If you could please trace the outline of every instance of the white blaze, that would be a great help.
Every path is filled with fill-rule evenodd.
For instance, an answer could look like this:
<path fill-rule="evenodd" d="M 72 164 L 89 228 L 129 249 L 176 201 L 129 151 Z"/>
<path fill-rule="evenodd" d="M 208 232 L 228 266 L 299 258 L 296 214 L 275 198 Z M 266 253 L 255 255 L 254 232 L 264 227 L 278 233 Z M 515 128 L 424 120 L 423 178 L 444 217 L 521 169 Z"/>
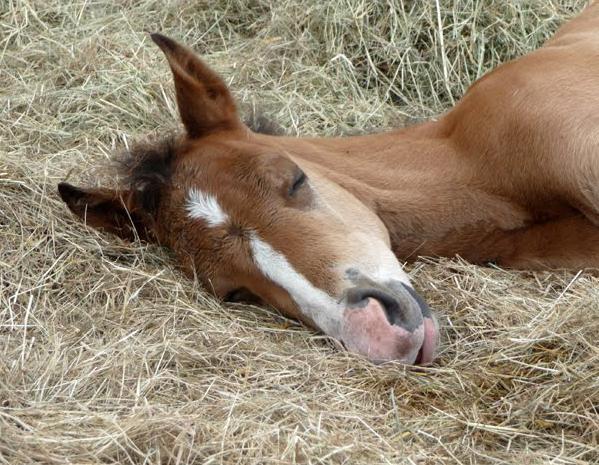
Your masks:
<path fill-rule="evenodd" d="M 313 321 L 320 329 L 328 335 L 335 337 L 339 336 L 343 308 L 338 302 L 322 290 L 315 287 L 287 261 L 286 257 L 275 250 L 267 243 L 261 240 L 256 234 L 252 234 L 250 244 L 254 261 L 263 274 L 269 279 L 287 291 L 290 296 L 300 308 L 303 313 Z"/>
<path fill-rule="evenodd" d="M 290 264 L 284 255 L 274 249 L 254 232 L 250 237 L 250 245 L 253 261 L 264 276 L 286 291 L 304 315 L 312 320 L 319 329 L 328 335 L 337 338 L 341 336 L 344 308 L 343 304 L 322 290 L 316 287 Z M 362 234 L 357 234 L 355 238 L 358 245 L 368 244 L 372 247 L 360 247 L 362 263 L 344 267 L 343 272 L 352 268 L 356 269 L 378 282 L 394 279 L 410 285 L 409 278 L 401 268 L 396 258 L 382 241 L 373 246 L 373 240 Z M 187 194 L 185 208 L 190 218 L 205 221 L 208 226 L 213 227 L 221 226 L 229 221 L 229 217 L 223 209 L 214 195 L 192 187 Z"/>
<path fill-rule="evenodd" d="M 214 227 L 224 224 L 228 220 L 228 216 L 223 210 L 219 204 L 215 196 L 211 194 L 203 192 L 199 189 L 191 188 L 188 192 L 186 205 L 186 209 L 190 218 L 204 220 L 209 226 Z"/>

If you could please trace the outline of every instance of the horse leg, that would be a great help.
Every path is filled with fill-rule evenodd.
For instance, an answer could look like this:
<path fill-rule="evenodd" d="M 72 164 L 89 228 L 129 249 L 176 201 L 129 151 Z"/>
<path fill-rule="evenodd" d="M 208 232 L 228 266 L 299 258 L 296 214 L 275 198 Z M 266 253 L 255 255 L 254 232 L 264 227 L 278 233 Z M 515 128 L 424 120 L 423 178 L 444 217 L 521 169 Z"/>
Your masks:
<path fill-rule="evenodd" d="M 496 242 L 497 250 L 496 263 L 501 266 L 518 269 L 545 269 L 566 268 L 570 269 L 599 268 L 599 227 L 583 215 L 576 215 L 508 232 Z"/>

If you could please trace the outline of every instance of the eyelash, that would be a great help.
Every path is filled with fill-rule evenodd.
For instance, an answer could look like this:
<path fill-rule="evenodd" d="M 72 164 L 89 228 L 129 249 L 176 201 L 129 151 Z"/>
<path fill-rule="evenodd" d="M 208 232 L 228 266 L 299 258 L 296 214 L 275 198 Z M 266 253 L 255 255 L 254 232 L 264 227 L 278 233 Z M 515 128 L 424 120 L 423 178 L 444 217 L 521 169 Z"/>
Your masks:
<path fill-rule="evenodd" d="M 241 294 L 244 290 L 240 288 L 241 289 L 236 289 L 229 292 L 224 296 L 223 301 L 233 303 L 239 302 Z"/>
<path fill-rule="evenodd" d="M 256 304 L 260 303 L 260 299 L 255 295 L 243 287 L 232 290 L 224 296 L 223 301 L 230 303 L 237 303 Z"/>
<path fill-rule="evenodd" d="M 289 189 L 289 196 L 293 196 L 305 183 L 307 179 L 307 178 L 306 174 L 302 171 L 300 171 L 296 177 L 293 183 Z"/>

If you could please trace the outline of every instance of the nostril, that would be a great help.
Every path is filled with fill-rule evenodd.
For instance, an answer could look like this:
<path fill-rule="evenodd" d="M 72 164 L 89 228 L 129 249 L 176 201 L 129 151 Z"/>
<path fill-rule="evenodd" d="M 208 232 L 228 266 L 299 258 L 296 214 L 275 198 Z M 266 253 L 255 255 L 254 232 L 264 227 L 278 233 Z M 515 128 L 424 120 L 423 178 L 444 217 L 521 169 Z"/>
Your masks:
<path fill-rule="evenodd" d="M 395 325 L 401 325 L 402 321 L 402 316 L 400 306 L 397 300 L 390 295 L 380 290 L 373 288 L 354 288 L 347 291 L 346 298 L 348 306 L 353 308 L 366 306 L 368 299 L 371 298 L 376 299 L 381 305 L 385 312 L 385 315 L 390 324 Z"/>
<path fill-rule="evenodd" d="M 397 300 L 391 296 L 381 291 L 376 290 L 370 293 L 369 297 L 376 299 L 380 302 L 385 312 L 386 317 L 390 324 L 395 325 L 401 324 L 401 311 L 400 306 Z"/>

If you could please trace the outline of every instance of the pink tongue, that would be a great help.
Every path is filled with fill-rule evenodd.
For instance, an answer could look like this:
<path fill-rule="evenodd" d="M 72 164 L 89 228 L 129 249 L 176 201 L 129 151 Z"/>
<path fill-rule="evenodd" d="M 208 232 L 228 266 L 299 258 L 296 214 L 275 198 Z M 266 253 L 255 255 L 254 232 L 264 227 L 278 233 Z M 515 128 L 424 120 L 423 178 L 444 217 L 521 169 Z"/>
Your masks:
<path fill-rule="evenodd" d="M 434 360 L 435 350 L 437 346 L 438 340 L 438 332 L 436 326 L 434 322 L 431 318 L 424 318 L 424 341 L 418 357 L 420 365 L 428 365 Z"/>

